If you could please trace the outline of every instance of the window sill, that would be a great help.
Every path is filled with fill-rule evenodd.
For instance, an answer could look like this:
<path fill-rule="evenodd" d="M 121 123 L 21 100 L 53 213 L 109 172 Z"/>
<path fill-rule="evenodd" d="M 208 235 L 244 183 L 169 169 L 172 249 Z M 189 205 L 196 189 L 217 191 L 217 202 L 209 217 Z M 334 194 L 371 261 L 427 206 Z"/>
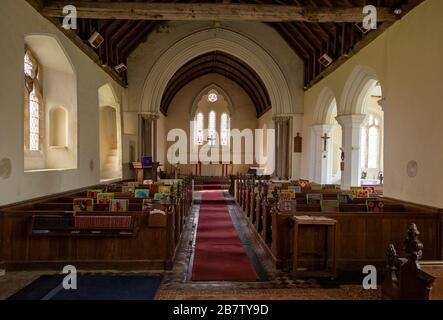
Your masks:
<path fill-rule="evenodd" d="M 59 149 L 64 150 L 62 149 L 68 150 L 68 147 L 66 146 L 49 146 L 50 149 Z"/>
<path fill-rule="evenodd" d="M 24 170 L 25 173 L 32 173 L 47 172 L 51 172 L 66 171 L 77 170 L 77 168 L 62 168 L 58 169 L 38 169 Z"/>

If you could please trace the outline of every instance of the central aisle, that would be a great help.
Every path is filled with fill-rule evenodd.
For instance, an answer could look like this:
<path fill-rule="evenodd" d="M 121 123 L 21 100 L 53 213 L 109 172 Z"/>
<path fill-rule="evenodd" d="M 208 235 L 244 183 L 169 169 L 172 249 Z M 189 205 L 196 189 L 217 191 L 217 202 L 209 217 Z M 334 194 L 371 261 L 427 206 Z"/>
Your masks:
<path fill-rule="evenodd" d="M 196 244 L 192 276 L 192 281 L 253 281 L 257 280 L 257 275 L 254 270 L 231 220 L 222 190 L 206 190 L 201 192 L 202 196 L 202 202 L 200 206 L 199 220 L 197 229 Z"/>

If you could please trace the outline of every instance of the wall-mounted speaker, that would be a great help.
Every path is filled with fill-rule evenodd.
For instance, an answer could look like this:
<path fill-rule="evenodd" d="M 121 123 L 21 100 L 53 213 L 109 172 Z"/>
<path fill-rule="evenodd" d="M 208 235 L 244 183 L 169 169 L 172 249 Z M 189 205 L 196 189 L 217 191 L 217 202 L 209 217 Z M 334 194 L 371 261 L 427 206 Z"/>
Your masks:
<path fill-rule="evenodd" d="M 318 60 L 321 65 L 325 67 L 329 66 L 332 62 L 333 60 L 328 54 L 324 54 L 318 59 L 320 60 Z"/>
<path fill-rule="evenodd" d="M 90 37 L 88 41 L 92 47 L 96 49 L 104 42 L 104 38 L 100 33 L 96 32 L 94 32 L 91 37 Z"/>
<path fill-rule="evenodd" d="M 116 65 L 114 69 L 119 73 L 121 73 L 127 70 L 127 66 L 123 63 L 122 63 L 118 65 Z"/>

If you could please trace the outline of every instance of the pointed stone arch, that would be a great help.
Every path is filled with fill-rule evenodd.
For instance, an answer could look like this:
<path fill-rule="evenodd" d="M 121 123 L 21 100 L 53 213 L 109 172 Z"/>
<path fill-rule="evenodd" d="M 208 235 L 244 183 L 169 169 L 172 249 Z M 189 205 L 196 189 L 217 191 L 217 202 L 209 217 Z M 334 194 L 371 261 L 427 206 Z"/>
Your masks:
<path fill-rule="evenodd" d="M 269 94 L 274 115 L 293 113 L 294 109 L 288 84 L 281 69 L 269 53 L 263 48 L 255 42 L 241 34 L 222 28 L 212 28 L 196 32 L 179 41 L 173 45 L 159 57 L 147 76 L 140 100 L 139 111 L 144 112 L 159 113 L 163 95 L 169 81 L 178 70 L 189 61 L 203 54 L 215 51 L 220 51 L 231 55 L 245 62 L 256 72 L 263 82 Z"/>
<path fill-rule="evenodd" d="M 332 124 L 332 114 L 334 107 L 337 107 L 336 99 L 333 92 L 330 88 L 326 87 L 322 89 L 319 95 L 315 109 L 313 117 L 313 123 L 318 125 L 323 124 Z"/>
<path fill-rule="evenodd" d="M 374 85 L 379 79 L 374 69 L 370 67 L 359 65 L 354 68 L 347 80 L 342 93 L 340 103 L 338 107 L 338 115 L 365 114 L 365 101 L 368 97 L 367 93 L 370 87 Z"/>

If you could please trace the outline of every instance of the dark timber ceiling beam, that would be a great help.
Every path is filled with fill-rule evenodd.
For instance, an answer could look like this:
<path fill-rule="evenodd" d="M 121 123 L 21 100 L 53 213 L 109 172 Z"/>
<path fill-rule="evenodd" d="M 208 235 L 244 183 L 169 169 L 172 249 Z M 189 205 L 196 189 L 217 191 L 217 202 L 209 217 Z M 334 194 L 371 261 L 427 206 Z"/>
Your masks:
<path fill-rule="evenodd" d="M 250 4 L 199 3 L 160 3 L 138 2 L 112 2 L 58 1 L 45 6 L 40 10 L 45 17 L 64 17 L 63 8 L 67 5 L 75 5 L 78 18 L 97 19 L 149 20 L 209 21 L 249 21 L 272 22 L 298 21 L 305 22 L 361 22 L 364 16 L 362 6 L 344 7 L 320 7 L 296 5 Z M 377 18 L 379 22 L 392 22 L 398 19 L 391 8 L 383 7 L 377 7 Z"/>

